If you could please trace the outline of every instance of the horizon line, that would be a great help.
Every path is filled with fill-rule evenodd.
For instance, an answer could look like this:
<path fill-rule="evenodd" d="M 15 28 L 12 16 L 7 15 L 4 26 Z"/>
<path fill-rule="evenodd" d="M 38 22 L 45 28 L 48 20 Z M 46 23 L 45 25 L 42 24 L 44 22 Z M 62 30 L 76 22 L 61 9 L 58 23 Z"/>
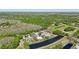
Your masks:
<path fill-rule="evenodd" d="M 0 9 L 0 12 L 79 12 L 79 9 Z"/>

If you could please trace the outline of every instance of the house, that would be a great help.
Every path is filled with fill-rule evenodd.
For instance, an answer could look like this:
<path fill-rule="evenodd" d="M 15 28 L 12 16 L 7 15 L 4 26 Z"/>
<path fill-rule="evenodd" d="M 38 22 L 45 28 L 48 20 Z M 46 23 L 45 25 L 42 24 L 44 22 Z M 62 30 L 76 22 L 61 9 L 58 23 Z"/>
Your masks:
<path fill-rule="evenodd" d="M 41 40 L 45 38 L 49 37 L 53 34 L 49 31 L 45 30 L 44 31 L 34 32 L 25 36 L 23 36 L 23 39 L 26 39 L 27 42 L 32 42 L 33 40 L 37 40 L 35 41 L 40 40 Z"/>
<path fill-rule="evenodd" d="M 40 37 L 38 32 L 34 32 L 25 36 L 23 36 L 23 39 L 26 39 L 27 42 L 32 42 L 34 40 L 39 40 L 43 39 L 41 36 Z"/>
<path fill-rule="evenodd" d="M 27 43 L 28 42 L 31 42 L 33 39 L 34 38 L 30 36 L 30 33 L 26 38 Z"/>
<path fill-rule="evenodd" d="M 37 40 L 39 40 L 43 39 L 39 34 L 39 32 L 37 32 L 35 33 Z"/>
<path fill-rule="evenodd" d="M 40 34 L 40 36 L 44 38 L 49 37 L 53 34 L 52 33 L 46 30 L 45 31 L 41 31 Z"/>

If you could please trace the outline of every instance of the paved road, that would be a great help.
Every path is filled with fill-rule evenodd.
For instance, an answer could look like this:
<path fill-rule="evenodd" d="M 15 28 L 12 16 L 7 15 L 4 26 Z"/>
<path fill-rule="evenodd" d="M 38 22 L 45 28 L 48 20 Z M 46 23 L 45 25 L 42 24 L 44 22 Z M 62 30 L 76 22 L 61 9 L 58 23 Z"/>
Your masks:
<path fill-rule="evenodd" d="M 57 41 L 61 39 L 62 38 L 64 37 L 62 36 L 57 36 L 55 37 L 50 39 L 39 43 L 29 45 L 30 47 L 30 49 L 34 49 L 37 48 L 48 45 Z"/>

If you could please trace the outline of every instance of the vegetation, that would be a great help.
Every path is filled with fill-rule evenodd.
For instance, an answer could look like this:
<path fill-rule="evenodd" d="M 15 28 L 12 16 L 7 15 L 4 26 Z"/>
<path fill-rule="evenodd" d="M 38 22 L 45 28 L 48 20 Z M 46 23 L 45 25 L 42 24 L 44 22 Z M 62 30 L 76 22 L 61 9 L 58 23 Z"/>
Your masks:
<path fill-rule="evenodd" d="M 68 27 L 63 30 L 65 31 L 74 31 L 76 29 L 73 27 Z"/>
<path fill-rule="evenodd" d="M 78 30 L 72 35 L 75 36 L 77 38 L 79 38 L 79 30 Z"/>
<path fill-rule="evenodd" d="M 61 43 L 59 44 L 58 44 L 51 48 L 56 49 L 62 49 L 63 45 Z"/>
<path fill-rule="evenodd" d="M 13 25 L 8 22 L 4 23 L 1 23 L 0 26 L 4 26 L 2 27 L 6 26 L 10 26 Z"/>
<path fill-rule="evenodd" d="M 25 13 L 21 12 L 18 12 L 20 13 L 16 12 L 12 13 L 11 11 L 10 13 L 4 12 L 6 13 L 2 12 L 2 14 L 0 11 L 0 38 L 7 37 L 12 37 L 16 38 L 9 43 L 0 45 L 0 48 L 6 49 L 4 48 L 11 49 L 17 48 L 18 44 L 19 46 L 20 37 L 22 37 L 22 35 L 24 35 L 29 34 L 33 32 L 37 32 L 39 31 L 48 29 L 53 23 L 54 25 L 50 28 L 52 28 L 54 29 L 50 31 L 54 32 L 52 33 L 56 35 L 67 36 L 69 35 L 70 36 L 73 32 L 74 31 L 77 30 L 74 34 L 73 33 L 73 37 L 79 38 L 79 30 L 78 30 L 77 29 L 79 29 L 79 26 L 78 27 L 79 21 L 79 14 L 77 15 L 73 15 L 76 13 L 48 13 L 50 12 L 45 13 L 41 12 L 43 13 L 29 13 L 23 12 Z M 30 48 L 28 43 L 25 41 L 24 42 L 24 48 Z M 58 44 L 60 45 L 57 45 L 53 48 L 61 48 L 62 44 Z M 38 41 L 34 41 L 34 43 L 38 43 Z M 77 27 L 77 28 L 76 30 L 75 26 Z M 17 36 L 18 34 L 19 36 Z M 1 38 L 0 40 L 1 42 Z M 41 41 L 43 41 L 42 39 Z"/>
<path fill-rule="evenodd" d="M 13 49 L 17 48 L 17 47 L 19 44 L 19 37 L 16 36 L 14 40 L 11 40 L 13 41 L 7 44 L 4 44 L 0 46 L 1 49 Z"/>
<path fill-rule="evenodd" d="M 69 35 L 68 34 L 63 32 L 59 30 L 55 30 L 54 32 L 53 30 L 53 34 L 63 36 Z"/>
<path fill-rule="evenodd" d="M 30 48 L 28 43 L 27 43 L 25 39 L 24 40 L 24 48 L 29 49 Z"/>

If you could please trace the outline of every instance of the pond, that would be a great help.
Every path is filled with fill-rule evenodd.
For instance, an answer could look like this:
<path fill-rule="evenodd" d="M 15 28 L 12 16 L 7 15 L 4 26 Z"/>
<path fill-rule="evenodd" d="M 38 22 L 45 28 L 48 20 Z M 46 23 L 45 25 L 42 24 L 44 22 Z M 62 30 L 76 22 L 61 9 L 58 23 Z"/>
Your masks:
<path fill-rule="evenodd" d="M 69 43 L 67 44 L 62 48 L 65 49 L 70 49 L 71 48 L 73 44 Z"/>
<path fill-rule="evenodd" d="M 37 48 L 48 45 L 57 41 L 61 39 L 62 38 L 64 37 L 62 36 L 57 36 L 55 37 L 50 39 L 39 43 L 29 45 L 30 47 L 30 49 L 34 49 Z"/>

